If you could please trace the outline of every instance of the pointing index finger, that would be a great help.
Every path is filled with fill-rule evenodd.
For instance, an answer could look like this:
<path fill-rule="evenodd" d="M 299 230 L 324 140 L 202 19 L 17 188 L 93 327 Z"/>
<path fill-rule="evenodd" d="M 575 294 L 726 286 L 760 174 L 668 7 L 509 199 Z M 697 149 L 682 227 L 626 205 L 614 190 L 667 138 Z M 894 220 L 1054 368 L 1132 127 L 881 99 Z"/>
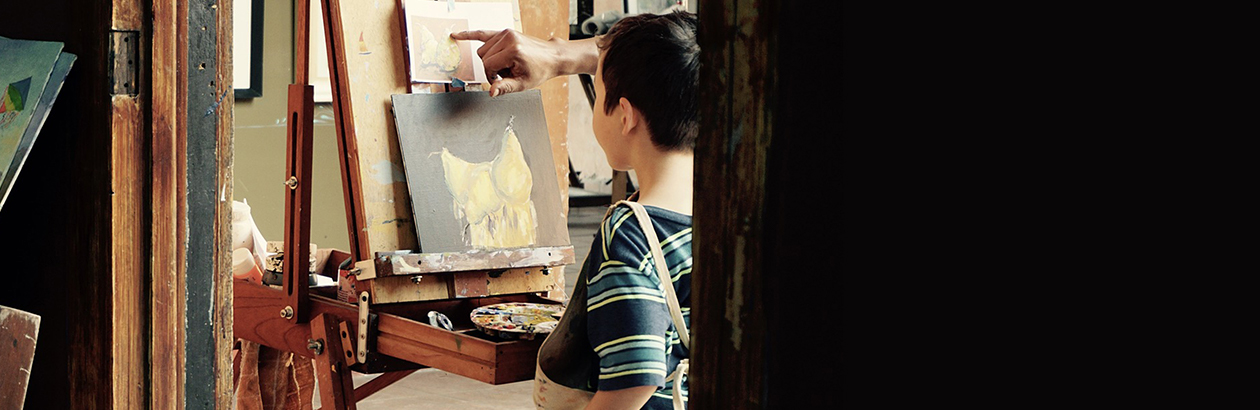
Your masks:
<path fill-rule="evenodd" d="M 493 30 L 471 30 L 467 31 L 454 32 L 449 36 L 456 40 L 468 40 L 487 41 L 495 35 L 499 33 L 499 31 Z"/>

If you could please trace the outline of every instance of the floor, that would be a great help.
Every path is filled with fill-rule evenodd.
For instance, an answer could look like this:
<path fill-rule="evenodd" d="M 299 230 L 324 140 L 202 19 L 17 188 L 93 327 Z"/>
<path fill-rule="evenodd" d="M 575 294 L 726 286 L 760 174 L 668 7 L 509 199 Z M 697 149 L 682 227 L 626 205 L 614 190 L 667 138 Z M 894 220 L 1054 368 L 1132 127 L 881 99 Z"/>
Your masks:
<path fill-rule="evenodd" d="M 473 410 L 509 410 L 513 409 L 530 410 L 535 408 L 532 402 L 532 380 L 502 385 L 491 385 L 432 368 L 420 370 L 357 403 L 361 410 L 388 409 L 450 409 Z M 572 294 L 581 265 L 589 251 L 593 238 L 607 207 L 591 207 L 571 208 L 568 224 L 571 242 L 574 247 L 577 264 L 565 268 L 566 294 Z M 376 376 L 355 373 L 353 377 L 355 386 L 360 386 Z M 320 407 L 319 398 L 315 397 L 314 409 Z"/>

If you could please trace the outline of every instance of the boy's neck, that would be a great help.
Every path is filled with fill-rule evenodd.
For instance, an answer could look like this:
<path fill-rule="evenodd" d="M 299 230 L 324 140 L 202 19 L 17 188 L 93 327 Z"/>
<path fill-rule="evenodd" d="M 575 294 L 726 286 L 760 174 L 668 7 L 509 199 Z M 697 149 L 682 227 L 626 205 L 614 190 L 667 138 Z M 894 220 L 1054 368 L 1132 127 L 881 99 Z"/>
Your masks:
<path fill-rule="evenodd" d="M 650 205 L 687 215 L 692 215 L 694 167 L 694 154 L 689 151 L 677 151 L 665 152 L 657 151 L 652 155 L 641 156 L 634 167 L 639 183 L 639 197 L 637 202 L 644 205 Z"/>

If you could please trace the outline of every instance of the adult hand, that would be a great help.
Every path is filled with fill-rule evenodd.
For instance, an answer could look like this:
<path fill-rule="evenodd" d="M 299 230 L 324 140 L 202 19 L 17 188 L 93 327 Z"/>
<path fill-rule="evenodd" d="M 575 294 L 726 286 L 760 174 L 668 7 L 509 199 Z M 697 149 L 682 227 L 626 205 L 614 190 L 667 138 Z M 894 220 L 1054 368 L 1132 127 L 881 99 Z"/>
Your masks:
<path fill-rule="evenodd" d="M 485 42 L 477 51 L 482 60 L 487 78 L 490 82 L 490 95 L 494 96 L 533 88 L 556 76 L 585 72 L 587 65 L 592 72 L 597 54 L 594 44 L 580 41 L 571 42 L 561 39 L 543 40 L 525 35 L 512 29 L 506 29 L 501 31 L 487 30 L 477 30 L 452 33 L 451 38 L 458 40 L 476 40 Z"/>

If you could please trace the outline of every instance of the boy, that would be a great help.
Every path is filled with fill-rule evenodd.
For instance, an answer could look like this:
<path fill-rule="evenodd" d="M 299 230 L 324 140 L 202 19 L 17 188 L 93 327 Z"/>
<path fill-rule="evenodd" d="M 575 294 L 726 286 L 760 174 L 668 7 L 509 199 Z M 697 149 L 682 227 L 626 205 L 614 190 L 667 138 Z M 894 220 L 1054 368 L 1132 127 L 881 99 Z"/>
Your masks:
<path fill-rule="evenodd" d="M 563 319 L 540 349 L 534 401 L 539 408 L 567 408 L 555 394 L 561 390 L 577 389 L 580 403 L 589 399 L 588 409 L 674 409 L 674 379 L 686 373 L 677 365 L 690 355 L 670 314 L 668 285 L 676 294 L 682 322 L 689 323 L 691 251 L 693 152 L 697 131 L 698 46 L 695 39 L 697 20 L 692 13 L 675 12 L 663 15 L 638 15 L 623 19 L 598 41 L 599 56 L 594 79 L 597 92 L 593 123 L 594 132 L 613 170 L 636 170 L 641 190 L 631 199 L 643 206 L 650 219 L 672 283 L 662 283 L 649 242 L 632 208 L 624 203 L 611 208 L 597 235 Z M 682 382 L 678 397 L 685 398 L 686 384 Z"/>

